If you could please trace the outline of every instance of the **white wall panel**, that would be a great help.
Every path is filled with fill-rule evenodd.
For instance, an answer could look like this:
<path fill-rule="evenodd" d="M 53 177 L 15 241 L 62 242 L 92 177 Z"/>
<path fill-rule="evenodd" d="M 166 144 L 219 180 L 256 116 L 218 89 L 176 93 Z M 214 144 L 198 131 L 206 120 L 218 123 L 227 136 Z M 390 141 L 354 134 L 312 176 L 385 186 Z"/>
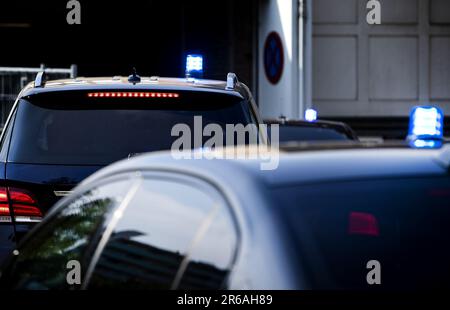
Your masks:
<path fill-rule="evenodd" d="M 314 16 L 313 18 L 315 23 L 339 23 L 356 24 L 358 20 L 357 0 L 338 0 L 340 5 L 336 5 L 337 0 L 313 0 L 313 12 Z"/>
<path fill-rule="evenodd" d="M 317 99 L 353 100 L 357 100 L 357 38 L 348 36 L 346 37 L 321 36 L 313 38 L 313 49 L 314 53 L 313 66 L 313 72 L 315 73 L 313 77 L 313 97 Z"/>
<path fill-rule="evenodd" d="M 315 0 L 313 19 L 313 35 L 314 39 L 313 50 L 313 106 L 324 116 L 407 116 L 412 106 L 423 104 L 438 104 L 446 113 L 450 115 L 450 0 L 381 0 L 381 25 L 368 25 L 366 19 L 367 12 L 366 5 L 368 0 L 356 0 L 356 14 L 352 1 L 330 0 Z M 357 16 L 357 22 L 353 23 L 353 16 Z"/>
<path fill-rule="evenodd" d="M 444 37 L 438 36 L 436 37 L 432 37 L 430 41 L 431 50 L 430 55 L 430 75 L 431 79 L 430 80 L 431 98 L 436 100 L 445 99 L 450 100 L 450 37 Z"/>
<path fill-rule="evenodd" d="M 382 24 L 416 24 L 419 22 L 418 5 L 418 0 L 380 0 L 382 11 Z"/>
<path fill-rule="evenodd" d="M 370 37 L 369 74 L 370 85 L 369 100 L 393 100 L 397 99 L 414 100 L 418 99 L 418 38 L 416 37 Z"/>
<path fill-rule="evenodd" d="M 449 5 L 450 5 L 449 0 L 430 0 L 430 23 L 441 24 L 450 24 L 450 9 Z"/>

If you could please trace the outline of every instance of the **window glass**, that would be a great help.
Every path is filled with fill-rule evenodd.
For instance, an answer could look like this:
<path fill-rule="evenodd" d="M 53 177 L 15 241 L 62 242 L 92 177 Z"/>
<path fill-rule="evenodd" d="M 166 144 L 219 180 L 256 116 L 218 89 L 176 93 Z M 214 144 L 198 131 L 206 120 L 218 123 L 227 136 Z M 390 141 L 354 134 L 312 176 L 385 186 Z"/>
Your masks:
<path fill-rule="evenodd" d="M 288 126 L 280 126 L 280 142 L 299 141 L 336 141 L 349 140 L 349 138 L 343 133 L 331 128 L 300 126 Z"/>
<path fill-rule="evenodd" d="M 245 126 L 251 122 L 248 102 L 237 97 L 212 93 L 204 94 L 196 94 L 182 93 L 178 99 L 119 98 L 89 98 L 80 95 L 50 96 L 20 101 L 8 161 L 18 163 L 79 165 L 77 164 L 105 165 L 140 153 L 171 149 L 173 143 L 185 133 L 190 139 L 191 143 L 190 147 L 194 148 L 194 125 L 201 131 L 209 124 L 216 124 L 225 130 L 226 124 L 241 124 Z M 186 124 L 191 131 L 172 136 L 172 129 L 177 124 Z M 201 117 L 201 121 L 193 122 L 196 116 Z M 202 145 L 211 137 L 204 136 Z M 226 142 L 224 133 L 222 140 Z M 189 149 L 189 144 L 183 146 Z M 246 142 L 251 140 L 246 138 Z"/>
<path fill-rule="evenodd" d="M 17 289 L 66 289 L 72 287 L 65 281 L 68 272 L 67 263 L 72 260 L 76 260 L 81 264 L 81 275 L 87 268 L 86 256 L 95 235 L 113 209 L 119 205 L 127 191 L 129 180 L 117 181 L 94 188 L 85 193 L 78 198 L 70 202 L 44 226 L 33 235 L 24 245 L 12 265 L 8 268 L 11 275 L 8 279 L 9 287 Z"/>
<path fill-rule="evenodd" d="M 235 224 L 228 208 L 225 204 L 217 203 L 214 210 L 210 213 L 209 218 L 203 223 L 204 233 L 201 239 L 193 245 L 192 250 L 189 256 L 189 262 L 179 285 L 178 289 L 222 289 L 226 288 L 225 279 L 234 261 L 234 257 L 238 241 L 238 237 Z"/>
<path fill-rule="evenodd" d="M 450 244 L 450 178 L 423 178 L 415 179 L 373 180 L 307 185 L 300 185 L 276 188 L 274 192 L 278 208 L 285 220 L 289 235 L 295 239 L 299 255 L 309 258 L 307 266 L 302 266 L 308 271 L 313 271 L 314 275 L 313 285 L 315 288 L 354 289 L 371 287 L 416 289 L 425 288 L 448 288 L 450 275 L 450 248 L 446 245 Z M 377 260 L 381 265 L 381 285 L 369 286 L 366 277 L 369 271 L 366 266 L 370 260 Z M 327 277 L 332 282 L 324 282 Z"/>
<path fill-rule="evenodd" d="M 178 273 L 181 280 L 180 268 L 187 265 L 187 256 L 199 241 L 202 245 L 205 229 L 216 236 L 224 230 L 208 230 L 205 221 L 218 214 L 216 207 L 220 201 L 213 195 L 200 189 L 190 183 L 178 182 L 167 179 L 160 179 L 156 180 L 147 178 L 133 199 L 115 228 L 100 257 L 89 285 L 90 288 L 149 289 L 171 289 Z M 223 236 L 218 242 L 225 240 L 225 247 L 217 253 L 205 253 L 204 249 L 194 250 L 196 258 L 201 259 L 211 256 L 216 259 L 205 259 L 205 263 L 198 264 L 198 272 L 218 274 L 223 277 L 225 270 L 229 265 L 229 255 L 226 251 L 231 250 L 227 240 L 234 237 Z M 209 239 L 208 245 L 213 241 Z M 217 265 L 211 264 L 218 261 Z M 220 247 L 215 246 L 213 250 Z"/>

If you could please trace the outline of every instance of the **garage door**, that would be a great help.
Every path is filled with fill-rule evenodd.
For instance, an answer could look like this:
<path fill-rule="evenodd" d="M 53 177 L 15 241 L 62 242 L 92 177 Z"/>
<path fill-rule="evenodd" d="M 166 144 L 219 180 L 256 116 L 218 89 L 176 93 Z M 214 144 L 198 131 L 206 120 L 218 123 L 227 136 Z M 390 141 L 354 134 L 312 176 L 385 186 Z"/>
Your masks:
<path fill-rule="evenodd" d="M 367 0 L 313 0 L 313 105 L 322 116 L 407 116 L 412 105 L 434 103 L 439 105 L 445 110 L 446 114 L 450 114 L 450 0 L 380 0 L 382 10 L 381 25 L 368 25 L 366 21 L 367 9 Z"/>

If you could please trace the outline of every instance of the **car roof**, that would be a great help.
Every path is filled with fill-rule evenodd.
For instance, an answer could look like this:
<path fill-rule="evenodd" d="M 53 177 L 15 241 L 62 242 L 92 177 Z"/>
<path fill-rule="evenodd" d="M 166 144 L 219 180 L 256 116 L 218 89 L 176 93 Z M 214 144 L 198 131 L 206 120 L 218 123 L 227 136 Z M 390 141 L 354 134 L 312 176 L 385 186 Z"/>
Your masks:
<path fill-rule="evenodd" d="M 348 127 L 347 123 L 333 121 L 323 120 L 310 121 L 295 119 L 288 119 L 280 118 L 272 119 L 268 118 L 270 119 L 264 119 L 264 122 L 270 124 L 275 124 L 291 126 L 297 126 L 318 127 Z"/>
<path fill-rule="evenodd" d="M 286 147 L 281 146 L 279 151 L 261 150 L 256 146 L 219 149 L 214 151 L 201 151 L 210 155 L 223 156 L 222 151 L 228 153 L 247 154 L 247 159 L 218 159 L 210 160 L 206 159 L 178 160 L 173 158 L 170 151 L 158 152 L 141 155 L 129 160 L 121 161 L 106 168 L 86 179 L 83 183 L 88 183 L 100 178 L 123 171 L 149 170 L 168 171 L 194 175 L 212 180 L 216 183 L 224 183 L 238 191 L 242 184 L 249 182 L 260 182 L 270 187 L 287 186 L 291 184 L 305 184 L 321 182 L 346 181 L 366 179 L 432 176 L 443 176 L 448 175 L 450 162 L 450 144 L 440 149 L 414 149 L 401 144 L 396 144 L 382 147 L 369 144 L 361 147 L 365 143 L 355 143 L 354 147 L 348 146 L 341 148 L 336 144 L 322 148 L 303 148 L 290 146 Z M 280 162 L 275 170 L 261 170 L 261 164 L 268 161 L 268 156 L 278 156 Z M 248 159 L 250 154 L 255 156 L 260 155 L 258 159 Z"/>
<path fill-rule="evenodd" d="M 318 128 L 321 129 L 331 129 L 345 134 L 353 140 L 359 140 L 356 134 L 353 130 L 348 124 L 341 122 L 322 120 L 310 121 L 294 119 L 279 118 L 277 119 L 263 119 L 264 123 L 269 124 L 277 124 L 281 126 L 294 127 Z"/>
<path fill-rule="evenodd" d="M 248 94 L 246 90 L 246 86 L 241 83 L 237 83 L 236 87 L 232 90 L 227 90 L 225 81 L 201 79 L 172 78 L 156 77 L 142 77 L 140 82 L 135 84 L 129 82 L 127 77 L 119 76 L 114 77 L 79 77 L 75 79 L 70 79 L 50 80 L 45 82 L 44 87 L 34 87 L 34 82 L 29 83 L 20 93 L 19 97 L 31 96 L 35 94 L 50 92 L 99 90 L 144 90 L 168 90 L 191 91 L 199 91 L 220 93 L 224 94 L 237 96 L 243 98 L 247 98 Z"/>

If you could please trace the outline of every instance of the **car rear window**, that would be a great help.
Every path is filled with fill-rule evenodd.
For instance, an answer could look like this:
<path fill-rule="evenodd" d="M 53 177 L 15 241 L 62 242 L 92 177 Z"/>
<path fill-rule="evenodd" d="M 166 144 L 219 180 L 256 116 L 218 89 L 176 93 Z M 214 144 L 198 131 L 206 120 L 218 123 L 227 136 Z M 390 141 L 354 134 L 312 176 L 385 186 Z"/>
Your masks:
<path fill-rule="evenodd" d="M 391 289 L 450 288 L 450 281 L 450 178 L 421 178 L 419 179 L 404 179 L 380 180 L 292 186 L 275 189 L 275 195 L 279 202 L 281 214 L 288 225 L 289 235 L 293 236 L 299 255 L 307 261 L 306 265 L 301 267 L 310 272 L 313 288 L 330 289 L 356 289 L 377 288 Z M 379 285 L 369 284 L 367 280 L 368 273 L 375 267 L 366 268 L 370 261 L 376 261 L 380 264 Z M 371 274 L 371 280 L 375 279 L 375 274 Z"/>
<path fill-rule="evenodd" d="M 176 92 L 180 96 L 173 98 L 90 98 L 87 93 L 50 93 L 34 96 L 29 99 L 22 99 L 19 103 L 8 158 L 8 162 L 39 164 L 94 165 L 103 165 L 141 153 L 169 149 L 178 136 L 171 136 L 172 126 L 182 123 L 189 125 L 193 136 L 194 116 L 202 116 L 202 128 L 211 123 L 218 124 L 224 128 L 226 124 L 250 124 L 253 118 L 247 102 L 239 97 L 222 94 L 199 92 Z M 205 136 L 203 142 L 210 138 Z"/>
<path fill-rule="evenodd" d="M 285 125 L 279 127 L 280 137 L 280 142 L 301 141 L 336 141 L 349 140 L 349 137 L 343 133 L 331 128 L 316 127 L 302 126 L 295 126 Z"/>

